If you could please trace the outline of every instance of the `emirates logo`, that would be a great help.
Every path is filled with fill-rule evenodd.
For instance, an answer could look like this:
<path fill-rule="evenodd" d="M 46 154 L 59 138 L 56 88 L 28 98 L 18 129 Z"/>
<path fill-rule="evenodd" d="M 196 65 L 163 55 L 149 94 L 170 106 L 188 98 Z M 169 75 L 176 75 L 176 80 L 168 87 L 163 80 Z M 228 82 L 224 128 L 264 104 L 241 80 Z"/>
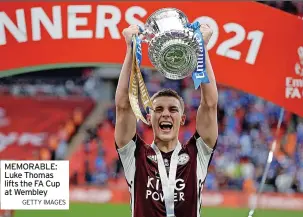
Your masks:
<path fill-rule="evenodd" d="M 298 61 L 295 65 L 295 73 L 298 75 L 303 77 L 303 46 L 302 46 L 298 48 L 298 52 L 299 62 Z"/>
<path fill-rule="evenodd" d="M 297 51 L 299 59 L 298 58 L 298 62 L 296 62 L 294 70 L 296 76 L 287 76 L 285 82 L 286 87 L 285 88 L 285 97 L 289 99 L 302 99 L 303 97 L 303 46 L 300 46 Z"/>

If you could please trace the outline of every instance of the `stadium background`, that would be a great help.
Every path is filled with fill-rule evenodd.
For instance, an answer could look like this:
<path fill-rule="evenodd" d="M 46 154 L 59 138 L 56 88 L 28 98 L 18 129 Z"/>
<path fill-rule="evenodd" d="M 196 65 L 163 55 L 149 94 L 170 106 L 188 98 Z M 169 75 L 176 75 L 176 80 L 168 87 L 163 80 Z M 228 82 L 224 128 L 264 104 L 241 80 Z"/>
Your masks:
<path fill-rule="evenodd" d="M 127 188 L 123 175 L 123 171 L 115 153 L 113 136 L 115 119 L 115 111 L 113 101 L 120 66 L 108 68 L 82 67 L 40 71 L 0 78 L 0 159 L 13 159 L 70 160 L 70 165 L 71 205 L 70 211 L 15 211 L 13 216 L 30 217 L 65 216 L 69 217 L 86 216 L 110 216 L 115 217 L 130 216 Z M 258 188 L 263 172 L 269 148 L 274 136 L 280 110 L 279 106 L 247 93 L 219 84 L 219 107 L 218 111 L 219 133 L 218 148 L 210 166 L 204 189 L 204 195 L 206 208 L 202 210 L 203 216 L 247 216 L 249 210 L 243 200 Z M 301 117 L 286 111 L 279 136 L 279 142 L 265 187 L 267 197 L 262 198 L 264 208 L 271 208 L 258 210 L 255 216 L 303 216 L 303 121 Z M 185 100 L 188 120 L 180 133 L 180 142 L 184 141 L 193 133 L 195 113 L 200 97 L 199 92 L 195 91 L 189 78 L 179 81 L 169 81 L 152 69 L 143 69 L 142 72 L 148 89 L 151 95 L 162 87 L 174 88 Z M 303 15 L 303 2 L 286 2 L 272 1 L 263 3 L 299 16 Z M 149 144 L 152 140 L 151 129 L 139 122 L 138 131 Z M 301 209 L 301 211 L 283 211 L 278 209 Z M 270 206 L 268 200 L 274 201 Z"/>

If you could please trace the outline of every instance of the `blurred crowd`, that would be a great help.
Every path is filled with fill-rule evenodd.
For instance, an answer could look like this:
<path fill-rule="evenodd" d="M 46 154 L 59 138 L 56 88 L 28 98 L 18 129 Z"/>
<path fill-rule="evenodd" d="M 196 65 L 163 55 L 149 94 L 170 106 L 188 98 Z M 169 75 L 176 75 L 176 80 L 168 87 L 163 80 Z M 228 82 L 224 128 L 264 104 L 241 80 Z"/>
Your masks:
<path fill-rule="evenodd" d="M 78 69 L 69 69 L 57 70 L 43 71 L 28 73 L 11 77 L 5 77 L 0 79 L 0 96 L 26 97 L 41 98 L 46 97 L 55 98 L 63 100 L 68 100 L 74 97 L 80 97 L 84 99 L 87 97 L 93 98 L 90 96 L 96 93 L 91 91 L 90 84 L 92 79 L 91 74 L 91 70 L 88 68 L 80 68 Z M 69 144 L 72 138 L 78 131 L 85 118 L 84 112 L 81 108 L 77 107 L 71 113 L 67 119 L 63 119 L 57 131 L 49 135 L 48 136 L 44 146 L 38 150 L 34 151 L 32 154 L 31 159 L 40 160 L 60 160 L 65 159 Z M 2 117 L 1 110 L 0 106 L 0 117 Z"/>
<path fill-rule="evenodd" d="M 43 146 L 37 150 L 33 152 L 31 156 L 28 156 L 29 160 L 62 160 L 66 159 L 67 152 L 69 148 L 69 145 L 73 136 L 77 133 L 79 128 L 84 121 L 85 115 L 80 108 L 76 108 L 70 115 L 68 119 L 64 119 L 58 128 L 56 132 L 49 134 Z"/>
<path fill-rule="evenodd" d="M 29 74 L 19 75 L 11 77 L 7 77 L 1 78 L 0 83 L 0 95 L 23 96 L 30 96 L 35 97 L 44 96 L 42 97 L 48 96 L 61 98 L 80 97 L 89 97 L 97 101 L 102 93 L 100 88 L 102 85 L 102 80 L 92 75 L 92 69 L 88 68 L 82 68 L 76 69 L 70 68 L 72 69 L 64 69 L 63 74 L 61 69 L 56 70 L 44 71 L 43 74 L 40 72 L 34 72 Z"/>
<path fill-rule="evenodd" d="M 286 112 L 281 125 L 280 133 L 276 136 L 276 130 L 281 110 L 282 109 L 270 103 L 253 96 L 230 89 L 224 88 L 219 90 L 219 132 L 218 145 L 211 164 L 209 174 L 206 181 L 206 188 L 214 190 L 223 189 L 239 189 L 247 191 L 254 191 L 260 184 L 267 160 L 268 154 L 273 142 L 277 138 L 278 144 L 269 173 L 269 178 L 266 183 L 265 190 L 272 191 L 303 192 L 303 178 L 302 174 L 303 170 L 303 122 L 299 123 L 299 117 Z"/>

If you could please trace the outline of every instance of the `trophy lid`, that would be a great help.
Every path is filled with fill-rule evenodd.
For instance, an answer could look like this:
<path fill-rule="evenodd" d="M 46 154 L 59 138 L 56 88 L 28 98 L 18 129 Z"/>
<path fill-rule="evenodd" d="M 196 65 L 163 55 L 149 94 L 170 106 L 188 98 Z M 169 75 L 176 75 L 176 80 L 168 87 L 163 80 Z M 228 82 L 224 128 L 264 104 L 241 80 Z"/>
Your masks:
<path fill-rule="evenodd" d="M 163 8 L 156 11 L 149 16 L 145 24 L 145 29 L 147 29 L 151 31 L 155 31 L 156 25 L 155 26 L 156 21 L 171 17 L 175 17 L 178 18 L 183 25 L 184 26 L 189 23 L 189 21 L 187 17 L 181 10 L 174 8 Z"/>

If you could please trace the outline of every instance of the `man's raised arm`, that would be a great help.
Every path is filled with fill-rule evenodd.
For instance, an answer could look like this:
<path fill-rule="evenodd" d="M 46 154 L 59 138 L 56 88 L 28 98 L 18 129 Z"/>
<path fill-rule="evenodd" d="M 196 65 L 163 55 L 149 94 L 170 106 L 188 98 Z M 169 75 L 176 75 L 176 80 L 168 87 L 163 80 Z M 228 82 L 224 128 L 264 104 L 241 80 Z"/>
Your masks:
<path fill-rule="evenodd" d="M 210 148 L 214 148 L 218 135 L 217 109 L 218 99 L 218 93 L 215 76 L 212 68 L 209 56 L 207 51 L 206 46 L 212 34 L 212 30 L 206 25 L 201 25 L 200 29 L 202 33 L 205 44 L 206 55 L 205 59 L 206 63 L 206 69 L 208 77 L 209 77 L 210 83 L 200 85 L 201 93 L 201 98 L 200 105 L 197 112 L 196 123 L 196 128 L 198 133 L 203 140 Z"/>
<path fill-rule="evenodd" d="M 128 92 L 129 80 L 131 72 L 132 64 L 132 49 L 131 45 L 132 41 L 132 36 L 139 32 L 138 26 L 133 25 L 123 30 L 123 35 L 125 39 L 127 45 L 127 49 L 125 59 L 122 67 L 117 86 L 115 98 L 116 114 L 115 137 L 115 141 L 118 147 L 121 148 L 127 144 L 135 136 L 136 130 L 136 119 L 135 115 L 132 110 L 129 99 Z"/>

